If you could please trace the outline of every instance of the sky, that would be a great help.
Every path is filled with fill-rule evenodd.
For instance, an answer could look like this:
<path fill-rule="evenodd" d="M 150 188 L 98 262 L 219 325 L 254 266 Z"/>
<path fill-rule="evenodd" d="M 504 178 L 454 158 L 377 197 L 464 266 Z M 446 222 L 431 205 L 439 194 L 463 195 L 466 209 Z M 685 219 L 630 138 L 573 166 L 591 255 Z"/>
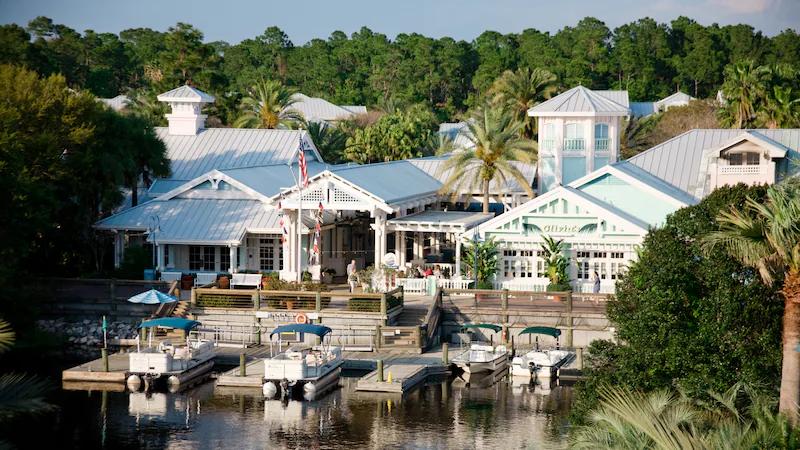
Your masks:
<path fill-rule="evenodd" d="M 195 26 L 205 34 L 206 41 L 222 40 L 233 43 L 259 35 L 269 26 L 278 26 L 286 32 L 294 44 L 300 45 L 314 38 L 327 38 L 333 31 L 340 30 L 349 34 L 364 26 L 393 38 L 398 34 L 415 32 L 435 38 L 446 36 L 470 41 L 484 31 L 491 30 L 503 33 L 518 32 L 528 28 L 554 32 L 566 26 L 573 26 L 584 16 L 593 16 L 602 20 L 611 28 L 645 17 L 651 17 L 661 22 L 668 22 L 683 14 L 705 25 L 746 23 L 770 36 L 788 28 L 800 31 L 800 0 L 450 0 L 338 0 L 334 1 L 300 0 L 191 0 L 0 0 L 0 23 L 16 23 L 24 26 L 32 18 L 43 15 L 79 31 L 91 29 L 97 32 L 117 32 L 130 28 L 147 27 L 162 31 L 178 22 L 186 22 Z"/>

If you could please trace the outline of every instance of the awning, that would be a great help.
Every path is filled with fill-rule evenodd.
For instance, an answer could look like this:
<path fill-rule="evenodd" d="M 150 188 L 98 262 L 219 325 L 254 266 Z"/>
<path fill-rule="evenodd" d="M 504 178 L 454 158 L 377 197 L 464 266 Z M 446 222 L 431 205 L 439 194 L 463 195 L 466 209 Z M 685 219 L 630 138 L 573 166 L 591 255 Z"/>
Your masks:
<path fill-rule="evenodd" d="M 181 329 L 187 331 L 201 324 L 200 322 L 188 319 L 173 317 L 168 317 L 166 318 L 161 318 L 145 321 L 140 324 L 139 328 L 157 327 L 177 329 Z"/>
<path fill-rule="evenodd" d="M 531 326 L 533 327 L 528 327 L 523 330 L 519 333 L 520 335 L 527 334 L 539 334 L 548 335 L 557 338 L 560 336 L 561 332 L 559 329 L 550 327 L 540 326 Z"/>
<path fill-rule="evenodd" d="M 495 333 L 501 331 L 502 327 L 498 325 L 492 324 L 483 323 L 480 323 L 476 324 L 465 324 L 462 328 L 462 332 L 472 328 L 478 328 L 489 329 L 495 332 Z"/>
<path fill-rule="evenodd" d="M 436 211 L 430 210 L 388 220 L 386 227 L 387 231 L 431 232 L 461 233 L 469 229 L 493 218 L 493 215 L 480 213 L 459 211 Z"/>
<path fill-rule="evenodd" d="M 326 326 L 311 324 L 289 324 L 276 327 L 269 336 L 271 337 L 275 334 L 296 332 L 313 334 L 322 337 L 332 332 L 332 329 Z"/>

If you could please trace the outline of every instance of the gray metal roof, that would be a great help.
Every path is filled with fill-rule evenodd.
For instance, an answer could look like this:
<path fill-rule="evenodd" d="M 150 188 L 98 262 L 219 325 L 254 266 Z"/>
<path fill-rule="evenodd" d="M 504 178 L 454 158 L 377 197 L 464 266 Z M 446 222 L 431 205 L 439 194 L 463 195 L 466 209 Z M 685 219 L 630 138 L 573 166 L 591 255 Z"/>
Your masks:
<path fill-rule="evenodd" d="M 744 133 L 751 132 L 780 144 L 792 150 L 787 156 L 790 160 L 799 156 L 800 142 L 800 129 L 768 129 L 750 130 L 728 129 L 696 129 L 691 130 L 641 153 L 629 159 L 628 162 L 693 196 L 699 198 L 705 195 L 705 170 L 704 151 L 711 150 L 716 148 Z"/>
<path fill-rule="evenodd" d="M 450 157 L 446 155 L 441 156 L 435 156 L 405 160 L 407 161 L 441 182 L 446 181 L 452 171 L 448 170 L 441 171 L 442 164 Z M 494 194 L 499 193 L 521 193 L 525 192 L 522 186 L 513 179 L 509 179 L 506 184 L 501 184 L 499 180 L 496 180 L 490 184 L 490 192 Z M 520 170 L 525 178 L 532 184 L 536 173 L 536 165 L 519 162 L 511 163 Z"/>
<path fill-rule="evenodd" d="M 214 169 L 221 170 L 248 167 L 282 164 L 296 160 L 299 146 L 299 138 L 303 138 L 307 146 L 314 146 L 305 130 L 285 130 L 221 128 L 200 129 L 197 135 L 170 135 L 167 127 L 156 127 L 156 134 L 165 143 L 171 165 L 171 180 L 191 180 Z M 315 150 L 306 153 L 307 160 L 321 160 Z"/>
<path fill-rule="evenodd" d="M 623 105 L 607 97 L 613 97 L 621 100 L 624 96 L 624 102 L 627 103 L 627 91 L 602 91 L 604 95 L 581 86 L 577 86 L 529 109 L 527 115 L 534 116 L 584 115 L 627 115 L 629 111 L 627 104 Z"/>
<path fill-rule="evenodd" d="M 408 199 L 435 193 L 440 189 L 441 183 L 436 179 L 413 164 L 413 160 L 402 160 L 382 163 L 363 165 L 346 165 L 334 166 L 330 168 L 331 172 L 371 193 L 388 204 L 399 202 Z"/>
<path fill-rule="evenodd" d="M 691 96 L 680 91 L 678 91 L 656 102 L 656 109 L 660 109 L 661 107 L 668 106 L 674 104 L 680 104 L 687 103 L 695 98 Z"/>
<path fill-rule="evenodd" d="M 335 121 L 348 119 L 357 113 L 343 107 L 334 104 L 322 98 L 310 97 L 300 93 L 292 95 L 292 99 L 296 101 L 288 109 L 300 112 L 304 117 L 307 122 Z M 365 107 L 359 107 L 364 109 L 363 113 L 367 111 Z"/>
<path fill-rule="evenodd" d="M 340 105 L 340 107 L 351 112 L 352 113 L 357 115 L 360 114 L 366 114 L 367 112 L 367 108 L 366 106 L 358 105 Z"/>
<path fill-rule="evenodd" d="M 655 176 L 635 165 L 627 161 L 622 161 L 612 164 L 613 167 L 630 176 L 635 178 L 641 182 L 650 186 L 688 205 L 694 204 L 696 200 L 693 196 Z"/>
<path fill-rule="evenodd" d="M 449 123 L 445 122 L 440 124 L 438 134 L 441 136 L 449 138 L 452 141 L 454 148 L 459 149 L 474 148 L 475 145 L 471 138 L 471 134 L 467 121 L 462 121 L 460 122 Z"/>
<path fill-rule="evenodd" d="M 215 97 L 190 86 L 184 85 L 161 94 L 157 96 L 158 101 L 168 102 L 171 101 L 177 101 L 197 103 L 212 103 L 215 101 Z"/>
<path fill-rule="evenodd" d="M 97 100 L 101 101 L 112 109 L 116 111 L 120 111 L 126 108 L 130 103 L 130 98 L 123 94 L 121 94 L 111 98 L 98 98 Z"/>
<path fill-rule="evenodd" d="M 192 199 L 174 198 L 166 201 L 153 200 L 109 217 L 98 222 L 95 227 L 99 229 L 114 229 L 147 230 L 151 223 L 151 217 L 158 216 L 161 231 L 156 234 L 155 238 L 158 242 L 171 243 L 202 243 L 223 245 L 231 243 L 239 243 L 246 230 L 254 230 L 267 233 L 280 233 L 279 215 L 276 210 L 266 209 L 263 203 L 257 200 L 209 199 Z M 152 235 L 147 239 L 152 242 Z"/>
<path fill-rule="evenodd" d="M 627 108 L 629 108 L 630 104 L 629 99 L 629 95 L 627 90 L 592 90 L 592 92 L 596 93 L 614 102 Z"/>
<path fill-rule="evenodd" d="M 220 170 L 225 174 L 228 175 L 258 192 L 263 195 L 271 197 L 281 192 L 282 189 L 291 188 L 296 184 L 297 170 L 297 164 L 293 164 L 291 169 L 286 165 L 278 165 L 233 169 Z M 308 161 L 307 166 L 308 176 L 311 177 L 319 173 L 328 168 L 328 165 L 314 161 Z"/>

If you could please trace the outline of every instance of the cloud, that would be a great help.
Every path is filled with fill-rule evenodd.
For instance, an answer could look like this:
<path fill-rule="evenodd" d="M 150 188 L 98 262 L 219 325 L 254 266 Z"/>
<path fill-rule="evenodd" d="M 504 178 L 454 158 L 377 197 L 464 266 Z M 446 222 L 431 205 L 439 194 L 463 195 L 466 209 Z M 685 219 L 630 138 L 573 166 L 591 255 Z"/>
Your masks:
<path fill-rule="evenodd" d="M 778 2 L 775 0 L 709 0 L 710 5 L 726 8 L 732 12 L 742 14 L 762 13 L 770 8 Z"/>

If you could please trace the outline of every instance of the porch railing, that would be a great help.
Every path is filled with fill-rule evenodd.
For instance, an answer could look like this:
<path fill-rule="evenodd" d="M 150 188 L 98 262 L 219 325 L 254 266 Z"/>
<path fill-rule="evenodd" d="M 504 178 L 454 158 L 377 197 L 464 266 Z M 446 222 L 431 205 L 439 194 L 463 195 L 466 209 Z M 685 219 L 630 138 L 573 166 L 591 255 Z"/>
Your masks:
<path fill-rule="evenodd" d="M 398 286 L 402 286 L 407 293 L 416 294 L 424 294 L 428 292 L 428 278 L 398 278 L 396 281 Z M 460 280 L 438 278 L 436 281 L 436 288 L 441 289 L 468 289 L 474 281 L 462 279 Z"/>
<path fill-rule="evenodd" d="M 572 139 L 565 139 L 564 144 L 563 151 L 581 151 L 585 149 L 585 140 L 582 138 L 574 138 Z"/>

